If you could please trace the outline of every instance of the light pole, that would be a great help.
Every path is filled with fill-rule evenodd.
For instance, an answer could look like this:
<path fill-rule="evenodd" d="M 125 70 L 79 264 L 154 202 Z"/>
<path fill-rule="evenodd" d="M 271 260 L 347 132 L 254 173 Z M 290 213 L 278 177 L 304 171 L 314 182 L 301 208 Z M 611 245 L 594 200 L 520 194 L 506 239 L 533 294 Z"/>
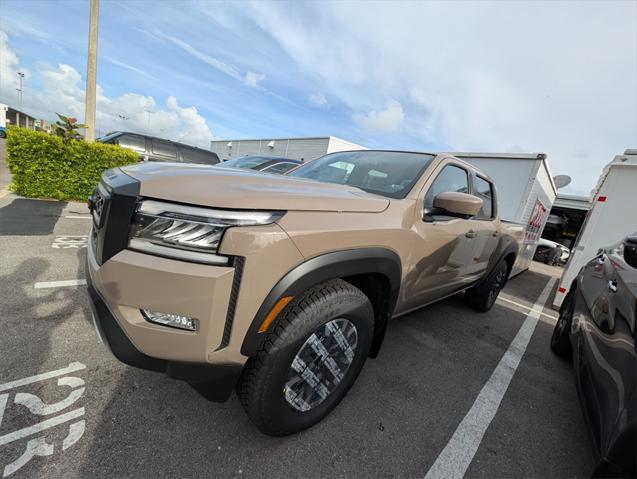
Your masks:
<path fill-rule="evenodd" d="M 87 63 L 86 86 L 85 119 L 86 129 L 85 140 L 91 142 L 95 140 L 96 95 L 96 77 L 97 55 L 98 32 L 99 0 L 90 0 L 89 33 Z"/>
<path fill-rule="evenodd" d="M 18 90 L 19 94 L 18 101 L 19 105 L 19 109 L 22 110 L 23 102 L 23 79 L 25 75 L 23 72 L 18 72 L 20 86 Z"/>

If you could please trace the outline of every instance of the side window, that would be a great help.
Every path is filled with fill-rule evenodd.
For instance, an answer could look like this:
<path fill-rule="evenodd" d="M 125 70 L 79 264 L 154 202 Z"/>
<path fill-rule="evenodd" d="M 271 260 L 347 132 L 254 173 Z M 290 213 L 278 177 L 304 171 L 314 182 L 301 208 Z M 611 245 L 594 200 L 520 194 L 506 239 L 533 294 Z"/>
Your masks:
<path fill-rule="evenodd" d="M 441 173 L 436 178 L 425 195 L 424 207 L 426 213 L 432 211 L 434 199 L 438 194 L 445 192 L 457 192 L 468 193 L 468 176 L 467 171 L 459 167 L 450 165 L 444 167 Z"/>
<path fill-rule="evenodd" d="M 217 164 L 216 158 L 213 154 L 205 151 L 187 147 L 180 147 L 184 163 L 185 162 L 201 164 Z"/>
<path fill-rule="evenodd" d="M 116 142 L 121 146 L 127 148 L 132 149 L 139 152 L 145 153 L 146 149 L 145 144 L 145 138 L 137 135 L 122 135 Z"/>
<path fill-rule="evenodd" d="M 276 163 L 262 170 L 270 173 L 283 174 L 299 165 L 289 162 L 279 162 L 281 163 Z"/>
<path fill-rule="evenodd" d="M 474 184 L 474 195 L 483 200 L 483 206 L 476 216 L 479 219 L 488 219 L 492 218 L 494 210 L 493 205 L 493 187 L 491 183 L 480 177 L 476 176 Z"/>
<path fill-rule="evenodd" d="M 166 141 L 160 140 L 156 140 L 154 139 L 152 143 L 153 145 L 153 154 L 165 157 L 168 159 L 176 159 L 176 151 L 175 146 L 171 143 Z"/>

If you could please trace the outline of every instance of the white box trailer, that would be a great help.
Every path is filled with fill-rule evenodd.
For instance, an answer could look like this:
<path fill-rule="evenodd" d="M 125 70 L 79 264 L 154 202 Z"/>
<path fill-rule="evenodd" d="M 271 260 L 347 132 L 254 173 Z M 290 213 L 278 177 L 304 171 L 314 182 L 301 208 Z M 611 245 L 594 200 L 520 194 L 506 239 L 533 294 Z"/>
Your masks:
<path fill-rule="evenodd" d="M 452 154 L 474 165 L 493 178 L 495 182 L 498 196 L 501 218 L 506 221 L 521 224 L 525 229 L 525 235 L 523 245 L 512 271 L 513 276 L 529 268 L 537 246 L 557 194 L 557 190 L 544 153 L 521 154 L 513 153 L 477 153 L 461 152 Z"/>
<path fill-rule="evenodd" d="M 598 254 L 599 249 L 618 243 L 627 236 L 637 231 L 637 150 L 626 150 L 624 155 L 618 155 L 610 163 L 606 165 L 592 193 L 592 207 L 588 212 L 564 270 L 553 303 L 553 308 L 559 308 L 581 268 Z"/>

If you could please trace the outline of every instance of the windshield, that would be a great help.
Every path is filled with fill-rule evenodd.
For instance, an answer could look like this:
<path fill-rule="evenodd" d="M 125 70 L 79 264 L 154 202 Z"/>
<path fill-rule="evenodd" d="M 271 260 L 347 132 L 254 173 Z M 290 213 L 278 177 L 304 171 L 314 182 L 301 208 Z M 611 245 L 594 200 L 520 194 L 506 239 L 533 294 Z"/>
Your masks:
<path fill-rule="evenodd" d="M 244 156 L 246 157 L 237 158 L 221 162 L 217 166 L 223 167 L 234 168 L 251 169 L 259 166 L 271 160 L 271 158 L 258 157 L 252 156 Z"/>
<path fill-rule="evenodd" d="M 363 150 L 329 154 L 300 167 L 290 173 L 289 176 L 311 179 L 318 181 L 354 186 L 369 192 L 393 198 L 404 198 L 411 189 L 424 170 L 433 159 L 434 155 L 419 153 L 384 151 L 367 151 Z"/>

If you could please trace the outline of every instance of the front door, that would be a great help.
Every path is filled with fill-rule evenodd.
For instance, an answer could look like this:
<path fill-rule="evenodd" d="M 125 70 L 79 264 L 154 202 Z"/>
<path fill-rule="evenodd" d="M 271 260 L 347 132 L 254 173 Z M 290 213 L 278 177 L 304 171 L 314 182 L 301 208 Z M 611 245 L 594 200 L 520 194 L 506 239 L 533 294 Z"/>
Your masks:
<path fill-rule="evenodd" d="M 467 266 L 471 263 L 477 234 L 472 220 L 441 214 L 433 209 L 433 198 L 443 192 L 453 191 L 465 193 L 469 192 L 469 175 L 467 170 L 456 164 L 447 164 L 440 172 L 425 194 L 422 201 L 423 206 L 422 219 L 416 219 L 415 226 L 418 236 L 417 242 L 412 251 L 412 260 L 406 265 L 408 269 L 401 292 L 403 308 L 404 311 L 428 304 L 464 288 L 470 282 Z"/>

